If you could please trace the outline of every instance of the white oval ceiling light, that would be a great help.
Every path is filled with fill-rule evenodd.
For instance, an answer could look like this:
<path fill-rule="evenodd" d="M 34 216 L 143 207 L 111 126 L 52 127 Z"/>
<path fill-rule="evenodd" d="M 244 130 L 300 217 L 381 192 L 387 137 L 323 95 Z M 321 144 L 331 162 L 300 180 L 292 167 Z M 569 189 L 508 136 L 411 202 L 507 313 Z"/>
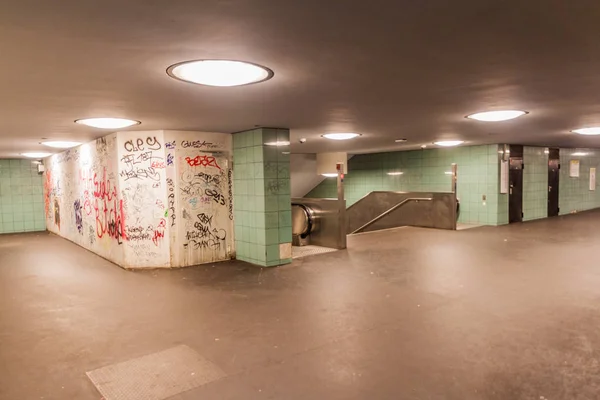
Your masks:
<path fill-rule="evenodd" d="M 466 118 L 487 122 L 496 122 L 509 120 L 517 118 L 524 115 L 529 113 L 527 111 L 517 110 L 497 110 L 499 111 L 494 111 L 480 112 L 473 114 L 467 116 Z"/>
<path fill-rule="evenodd" d="M 88 118 L 86 119 L 79 119 L 74 122 L 76 123 L 96 128 L 105 129 L 119 129 L 126 128 L 132 126 L 141 124 L 141 122 L 139 121 L 121 118 Z"/>
<path fill-rule="evenodd" d="M 575 133 L 582 135 L 600 135 L 600 127 L 590 127 L 586 128 L 582 128 L 573 130 L 572 132 Z"/>
<path fill-rule="evenodd" d="M 209 86 L 226 87 L 240 86 L 263 82 L 270 79 L 274 76 L 274 72 L 268 68 L 257 64 L 247 62 L 231 60 L 196 60 L 178 63 L 171 66 L 167 69 L 167 74 L 173 78 L 183 81 L 191 83 Z"/>
<path fill-rule="evenodd" d="M 328 133 L 328 134 L 321 135 L 325 138 L 333 140 L 347 140 L 355 138 L 361 136 L 360 134 L 356 133 Z"/>
<path fill-rule="evenodd" d="M 450 140 L 448 141 L 440 141 L 434 142 L 434 144 L 439 146 L 446 147 L 450 147 L 457 146 L 464 143 L 464 141 L 456 140 Z"/>
<path fill-rule="evenodd" d="M 30 158 L 44 158 L 49 156 L 53 154 L 45 152 L 27 152 L 25 153 L 21 153 L 21 155 Z"/>
<path fill-rule="evenodd" d="M 44 141 L 46 142 L 41 142 L 41 144 L 49 147 L 55 148 L 66 149 L 78 146 L 82 144 L 83 143 L 72 141 Z"/>
<path fill-rule="evenodd" d="M 328 178 L 336 177 L 339 175 L 336 173 L 325 173 L 321 175 Z"/>

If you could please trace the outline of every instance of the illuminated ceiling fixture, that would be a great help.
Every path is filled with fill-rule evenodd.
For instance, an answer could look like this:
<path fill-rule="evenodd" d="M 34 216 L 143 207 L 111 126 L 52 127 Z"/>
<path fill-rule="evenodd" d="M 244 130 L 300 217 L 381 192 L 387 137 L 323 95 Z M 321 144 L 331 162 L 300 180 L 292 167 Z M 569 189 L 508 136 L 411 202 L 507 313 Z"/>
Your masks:
<path fill-rule="evenodd" d="M 167 74 L 173 78 L 183 81 L 191 83 L 209 86 L 226 87 L 240 86 L 263 82 L 272 78 L 274 74 L 272 70 L 260 65 L 241 61 L 229 60 L 195 60 L 178 63 L 171 66 L 167 69 Z"/>
<path fill-rule="evenodd" d="M 395 142 L 398 143 L 402 143 L 407 142 L 407 139 L 403 138 L 399 139 L 396 139 Z"/>
<path fill-rule="evenodd" d="M 583 135 L 600 135 L 600 127 L 590 127 L 586 128 L 582 128 L 573 130 L 572 132 L 575 133 Z"/>
<path fill-rule="evenodd" d="M 105 129 L 120 129 L 132 126 L 141 124 L 141 122 L 134 120 L 119 118 L 89 118 L 85 119 L 79 119 L 75 121 L 76 123 L 96 128 Z"/>
<path fill-rule="evenodd" d="M 433 143 L 436 145 L 446 147 L 450 147 L 457 146 L 464 143 L 464 141 L 456 140 L 452 140 L 448 141 L 438 141 Z"/>
<path fill-rule="evenodd" d="M 387 175 L 392 176 L 404 175 L 403 174 L 403 172 L 388 172 Z"/>
<path fill-rule="evenodd" d="M 45 152 L 27 152 L 25 153 L 21 153 L 21 155 L 30 158 L 44 158 L 49 156 L 53 154 Z"/>
<path fill-rule="evenodd" d="M 333 174 L 335 173 L 324 173 L 326 174 L 322 174 L 322 176 L 330 178 L 335 177 L 339 176 L 338 175 L 337 173 Z"/>
<path fill-rule="evenodd" d="M 588 154 L 589 153 L 581 152 L 577 152 L 570 154 L 573 156 L 587 156 Z"/>
<path fill-rule="evenodd" d="M 496 122 L 509 120 L 517 118 L 528 113 L 527 111 L 517 110 L 501 110 L 497 111 L 493 111 L 481 112 L 469 115 L 466 118 L 487 122 Z"/>
<path fill-rule="evenodd" d="M 361 136 L 360 134 L 356 133 L 330 133 L 322 135 L 322 137 L 333 140 L 347 140 L 355 138 Z"/>
<path fill-rule="evenodd" d="M 453 172 L 449 171 L 445 171 L 445 174 L 448 175 L 453 175 Z"/>
<path fill-rule="evenodd" d="M 44 141 L 46 142 L 41 142 L 42 145 L 48 146 L 54 148 L 66 149 L 74 147 L 81 145 L 81 143 L 80 142 L 70 141 Z"/>
<path fill-rule="evenodd" d="M 290 144 L 290 142 L 288 141 L 276 141 L 274 142 L 268 142 L 264 143 L 264 145 L 271 146 L 289 146 Z"/>

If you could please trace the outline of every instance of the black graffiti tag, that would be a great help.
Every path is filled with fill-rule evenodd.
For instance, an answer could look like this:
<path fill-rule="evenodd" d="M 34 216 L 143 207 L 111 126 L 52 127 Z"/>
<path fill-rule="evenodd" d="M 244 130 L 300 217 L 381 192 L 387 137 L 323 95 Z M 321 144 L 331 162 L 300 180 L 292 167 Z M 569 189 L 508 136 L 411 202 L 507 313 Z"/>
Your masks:
<path fill-rule="evenodd" d="M 131 152 L 143 151 L 148 150 L 158 150 L 162 148 L 162 146 L 156 137 L 148 137 L 144 140 L 143 138 L 138 138 L 134 140 L 129 140 L 124 143 L 124 147 L 126 151 Z"/>
<path fill-rule="evenodd" d="M 233 203 L 232 182 L 232 172 L 230 168 L 228 171 L 228 191 L 229 201 L 228 205 L 229 217 L 230 220 L 233 220 Z"/>
<path fill-rule="evenodd" d="M 217 144 L 213 144 L 212 142 L 200 141 L 202 140 L 193 141 L 183 140 L 180 145 L 184 148 L 201 148 L 212 149 L 217 148 L 220 146 Z"/>
<path fill-rule="evenodd" d="M 226 205 L 225 196 L 224 196 L 216 190 L 207 188 L 206 190 L 205 188 L 205 194 L 210 197 L 217 203 L 221 205 Z"/>
<path fill-rule="evenodd" d="M 203 213 L 197 215 L 198 220 L 194 225 L 195 230 L 186 232 L 186 239 L 190 242 L 183 247 L 187 247 L 190 243 L 194 249 L 204 248 L 217 249 L 221 249 L 226 238 L 226 231 L 223 229 L 212 228 L 212 221 L 213 217 Z"/>

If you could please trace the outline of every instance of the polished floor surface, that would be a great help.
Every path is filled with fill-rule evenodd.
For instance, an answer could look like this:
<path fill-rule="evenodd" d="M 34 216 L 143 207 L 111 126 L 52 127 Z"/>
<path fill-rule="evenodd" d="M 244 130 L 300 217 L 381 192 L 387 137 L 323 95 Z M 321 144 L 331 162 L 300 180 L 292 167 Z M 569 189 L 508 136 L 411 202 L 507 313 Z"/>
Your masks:
<path fill-rule="evenodd" d="M 101 400 L 101 395 L 86 374 L 113 365 L 121 366 L 183 349 L 214 370 L 212 377 L 187 386 L 191 389 L 170 397 L 177 400 L 200 399 L 445 399 L 537 399 L 599 399 L 600 386 L 600 211 L 496 228 L 486 227 L 454 232 L 411 228 L 351 237 L 350 249 L 301 259 L 281 268 L 263 269 L 238 262 L 218 264 L 171 271 L 127 272 L 63 239 L 45 233 L 0 236 L 0 400 L 56 399 Z"/>

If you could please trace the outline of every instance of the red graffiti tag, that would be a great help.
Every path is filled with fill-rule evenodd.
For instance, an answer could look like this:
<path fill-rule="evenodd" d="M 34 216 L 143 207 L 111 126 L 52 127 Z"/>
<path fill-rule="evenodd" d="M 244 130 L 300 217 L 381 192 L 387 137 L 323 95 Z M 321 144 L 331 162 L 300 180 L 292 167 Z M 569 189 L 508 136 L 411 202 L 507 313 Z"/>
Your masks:
<path fill-rule="evenodd" d="M 107 200 L 100 201 L 99 198 L 95 200 L 94 208 L 96 212 L 96 231 L 98 238 L 102 238 L 107 233 L 111 237 L 117 240 L 120 245 L 123 240 L 127 240 L 125 225 L 125 215 L 123 203 L 123 200 L 117 201 L 116 197 L 111 205 Z M 111 207 L 109 211 L 109 206 Z"/>
<path fill-rule="evenodd" d="M 213 167 L 217 168 L 221 171 L 221 167 L 217 164 L 215 157 L 209 156 L 197 156 L 194 158 L 186 157 L 185 159 L 189 166 L 196 167 L 194 166 Z"/>
<path fill-rule="evenodd" d="M 46 179 L 44 184 L 45 200 L 45 211 L 47 216 L 49 215 L 51 199 L 52 191 L 53 189 L 52 174 L 51 170 L 47 170 L 45 174 L 46 174 Z"/>
<path fill-rule="evenodd" d="M 161 239 L 165 237 L 166 220 L 162 217 L 161 219 L 158 226 L 154 232 L 153 239 L 152 238 L 153 242 L 156 246 L 159 246 L 159 243 Z"/>
<path fill-rule="evenodd" d="M 152 168 L 159 169 L 164 169 L 165 167 L 165 163 L 162 161 L 152 161 L 151 166 Z"/>
<path fill-rule="evenodd" d="M 102 178 L 102 180 L 98 182 L 97 180 L 97 176 L 95 173 L 93 178 L 94 188 L 95 189 L 93 193 L 94 197 L 104 200 L 110 201 L 117 196 L 117 189 L 106 176 L 106 168 L 104 168 Z"/>

